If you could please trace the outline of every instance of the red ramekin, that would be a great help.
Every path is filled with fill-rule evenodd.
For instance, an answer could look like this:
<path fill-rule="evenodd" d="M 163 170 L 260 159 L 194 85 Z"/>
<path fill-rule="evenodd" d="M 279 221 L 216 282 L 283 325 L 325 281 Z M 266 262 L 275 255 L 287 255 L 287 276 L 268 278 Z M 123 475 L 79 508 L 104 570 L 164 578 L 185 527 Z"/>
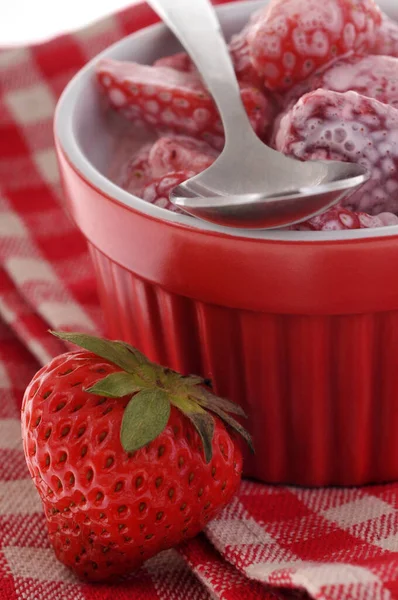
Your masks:
<path fill-rule="evenodd" d="M 110 336 L 129 341 L 154 360 L 184 373 L 197 373 L 212 379 L 216 392 L 240 403 L 248 413 L 248 427 L 254 438 L 256 454 L 246 456 L 246 475 L 268 482 L 292 483 L 301 485 L 358 484 L 398 479 L 398 227 L 340 232 L 248 232 L 225 230 L 154 206 L 125 192 L 104 176 L 112 150 L 93 72 L 95 61 L 90 62 L 69 84 L 59 103 L 54 123 L 58 157 L 69 209 L 87 239 L 97 274 L 100 297 Z M 178 45 L 163 25 L 155 25 L 125 38 L 100 56 L 150 63 L 156 58 L 177 50 Z M 253 9 L 265 2 L 233 3 L 217 9 L 226 35 L 240 29 Z M 394 12 L 385 0 L 383 8 Z"/>

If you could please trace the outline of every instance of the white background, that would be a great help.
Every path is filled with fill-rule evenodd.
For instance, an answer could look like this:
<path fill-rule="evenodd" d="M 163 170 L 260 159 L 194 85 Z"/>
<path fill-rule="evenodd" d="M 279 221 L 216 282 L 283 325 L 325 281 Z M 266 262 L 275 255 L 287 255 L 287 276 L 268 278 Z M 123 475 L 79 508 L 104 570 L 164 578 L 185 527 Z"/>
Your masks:
<path fill-rule="evenodd" d="M 93 21 L 137 2 L 137 0 L 0 0 L 0 46 L 4 46 L 42 41 L 55 35 L 82 27 Z"/>

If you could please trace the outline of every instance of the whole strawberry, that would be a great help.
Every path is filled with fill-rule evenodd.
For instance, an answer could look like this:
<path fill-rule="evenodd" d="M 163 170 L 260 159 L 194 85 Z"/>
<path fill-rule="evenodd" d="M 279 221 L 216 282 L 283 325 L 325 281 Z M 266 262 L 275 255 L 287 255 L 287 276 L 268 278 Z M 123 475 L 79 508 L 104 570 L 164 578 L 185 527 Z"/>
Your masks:
<path fill-rule="evenodd" d="M 303 96 L 281 119 L 275 138 L 277 150 L 301 160 L 340 160 L 362 164 L 368 169 L 370 177 L 367 182 L 344 201 L 344 207 L 356 212 L 362 212 L 374 215 L 384 212 L 398 213 L 398 198 L 396 192 L 398 188 L 398 109 L 352 91 L 341 93 L 322 89 L 318 89 Z"/>
<path fill-rule="evenodd" d="M 304 80 L 316 70 L 338 57 L 354 52 L 361 54 L 368 53 L 375 44 L 377 33 L 381 23 L 381 13 L 374 0 L 273 0 L 257 15 L 246 35 L 252 65 L 257 72 L 264 77 L 266 87 L 271 90 L 281 92 L 290 88 L 296 83 Z"/>
<path fill-rule="evenodd" d="M 242 456 L 233 430 L 238 431 L 250 444 L 250 437 L 228 413 L 244 414 L 239 407 L 212 394 L 199 377 L 185 377 L 150 362 L 139 352 L 123 342 L 113 342 L 79 334 L 57 334 L 61 339 L 80 345 L 84 350 L 67 353 L 56 358 L 36 374 L 25 393 L 22 410 L 22 431 L 25 454 L 29 470 L 41 497 L 48 525 L 49 535 L 58 558 L 81 578 L 94 581 L 104 580 L 127 573 L 158 552 L 198 533 L 206 524 L 230 499 L 238 487 L 242 469 Z"/>
<path fill-rule="evenodd" d="M 181 171 L 172 172 L 162 176 L 154 178 L 148 182 L 141 192 L 141 197 L 145 200 L 162 208 L 175 212 L 182 213 L 182 211 L 170 201 L 170 194 L 173 188 L 195 175 L 194 171 L 181 170 Z"/>
<path fill-rule="evenodd" d="M 191 136 L 205 141 L 216 149 L 221 150 L 224 144 L 223 126 L 216 105 L 197 72 L 186 72 L 163 66 L 149 66 L 131 62 L 103 59 L 98 62 L 96 71 L 99 85 L 112 108 L 120 113 L 129 120 L 138 123 L 145 123 L 160 131 L 165 129 Z M 241 82 L 241 98 L 253 128 L 260 137 L 265 136 L 274 117 L 274 103 L 265 95 L 261 89 L 250 83 Z"/>

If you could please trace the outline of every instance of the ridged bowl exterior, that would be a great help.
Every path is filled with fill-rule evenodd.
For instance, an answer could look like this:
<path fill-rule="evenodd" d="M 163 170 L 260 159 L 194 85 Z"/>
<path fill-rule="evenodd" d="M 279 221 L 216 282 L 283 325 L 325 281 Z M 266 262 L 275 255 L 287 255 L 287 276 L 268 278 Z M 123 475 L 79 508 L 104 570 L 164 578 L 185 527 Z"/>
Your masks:
<path fill-rule="evenodd" d="M 246 456 L 246 475 L 268 482 L 308 485 L 352 485 L 398 479 L 398 236 L 350 240 L 292 242 L 234 237 L 195 229 L 151 217 L 129 208 L 106 196 L 83 179 L 58 148 L 59 161 L 71 213 L 88 240 L 97 275 L 100 297 L 110 336 L 129 341 L 154 360 L 185 373 L 196 373 L 212 379 L 216 392 L 240 403 L 248 413 L 248 427 L 254 438 L 256 454 Z"/>

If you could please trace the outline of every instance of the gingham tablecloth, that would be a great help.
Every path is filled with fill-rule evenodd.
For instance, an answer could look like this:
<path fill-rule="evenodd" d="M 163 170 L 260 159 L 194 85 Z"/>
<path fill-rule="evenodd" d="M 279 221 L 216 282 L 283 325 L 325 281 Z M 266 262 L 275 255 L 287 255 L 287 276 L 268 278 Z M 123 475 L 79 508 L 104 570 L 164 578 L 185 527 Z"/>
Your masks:
<path fill-rule="evenodd" d="M 103 331 L 92 269 L 84 240 L 64 211 L 62 194 L 53 145 L 52 120 L 57 98 L 70 78 L 89 58 L 124 35 L 156 21 L 155 16 L 145 5 L 139 5 L 74 34 L 61 37 L 42 45 L 0 51 L 0 600 L 121 600 L 126 599 L 155 600 L 259 600 L 301 597 L 329 600 L 386 600 L 398 597 L 398 484 L 354 489 L 311 490 L 268 486 L 244 481 L 238 495 L 216 520 L 209 524 L 204 534 L 176 549 L 167 551 L 147 562 L 141 570 L 117 585 L 89 585 L 78 582 L 55 558 L 49 544 L 39 500 L 25 466 L 20 438 L 19 409 L 24 388 L 35 371 L 51 357 L 64 350 L 62 343 L 47 334 L 47 329 L 74 329 L 96 332 Z"/>

